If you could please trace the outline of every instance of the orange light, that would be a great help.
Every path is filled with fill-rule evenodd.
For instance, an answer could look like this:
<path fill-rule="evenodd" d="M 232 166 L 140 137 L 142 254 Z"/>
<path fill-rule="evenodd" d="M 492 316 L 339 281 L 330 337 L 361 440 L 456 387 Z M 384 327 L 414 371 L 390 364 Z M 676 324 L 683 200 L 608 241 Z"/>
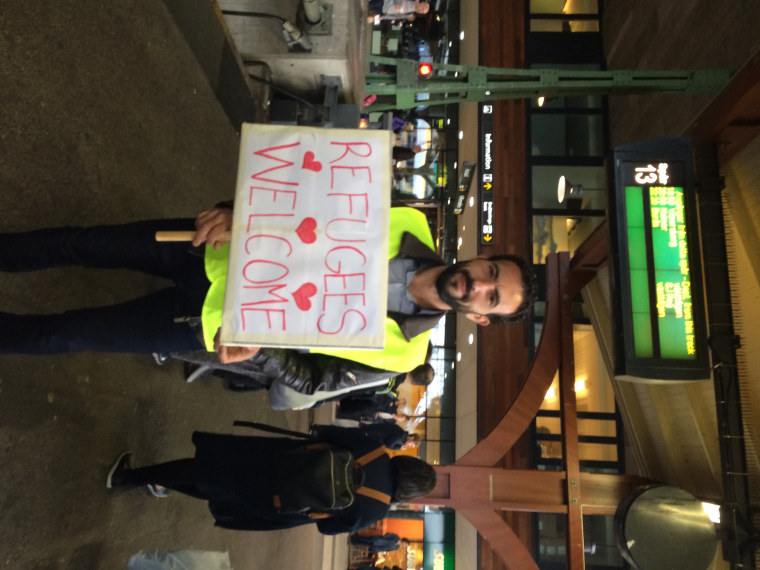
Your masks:
<path fill-rule="evenodd" d="M 425 62 L 419 64 L 418 72 L 419 76 L 424 77 L 428 77 L 432 74 L 433 68 L 432 64 Z"/>

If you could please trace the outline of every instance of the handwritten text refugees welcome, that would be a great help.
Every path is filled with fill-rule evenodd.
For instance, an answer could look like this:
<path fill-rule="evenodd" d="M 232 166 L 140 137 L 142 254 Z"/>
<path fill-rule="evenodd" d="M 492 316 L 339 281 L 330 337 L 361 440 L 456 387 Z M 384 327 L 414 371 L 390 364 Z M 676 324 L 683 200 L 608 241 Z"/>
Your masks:
<path fill-rule="evenodd" d="M 383 347 L 386 307 L 390 173 L 391 162 L 388 133 L 380 131 L 305 128 L 247 124 L 243 127 L 222 334 L 222 343 L 267 346 L 378 348 Z"/>

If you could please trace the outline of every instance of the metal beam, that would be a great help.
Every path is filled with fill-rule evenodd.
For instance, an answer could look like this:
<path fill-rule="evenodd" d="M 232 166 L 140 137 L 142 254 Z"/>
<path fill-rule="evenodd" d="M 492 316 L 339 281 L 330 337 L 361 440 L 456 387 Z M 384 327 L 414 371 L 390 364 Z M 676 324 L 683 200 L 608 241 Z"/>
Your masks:
<path fill-rule="evenodd" d="M 434 64 L 434 77 L 420 79 L 417 74 L 418 61 L 369 56 L 370 64 L 382 66 L 383 74 L 371 73 L 364 94 L 382 96 L 389 100 L 379 100 L 369 106 L 370 111 L 410 108 L 419 105 L 432 105 L 451 104 L 466 101 L 487 101 L 544 97 L 558 97 L 583 94 L 600 94 L 604 95 L 656 93 L 713 94 L 726 85 L 732 74 L 726 70 L 587 70 L 494 68 L 445 64 Z M 420 94 L 428 94 L 428 99 L 417 99 Z"/>

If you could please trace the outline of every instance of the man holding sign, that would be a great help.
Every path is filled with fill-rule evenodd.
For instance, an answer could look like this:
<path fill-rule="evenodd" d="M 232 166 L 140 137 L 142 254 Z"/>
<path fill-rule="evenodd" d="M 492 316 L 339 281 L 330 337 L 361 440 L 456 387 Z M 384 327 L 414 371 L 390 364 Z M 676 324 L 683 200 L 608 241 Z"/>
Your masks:
<path fill-rule="evenodd" d="M 176 285 L 122 304 L 69 311 L 52 315 L 17 315 L 0 312 L 0 353 L 57 353 L 90 350 L 114 352 L 181 352 L 202 349 L 218 352 L 220 364 L 245 361 L 252 377 L 270 390 L 270 401 L 276 408 L 300 408 L 356 389 L 387 383 L 388 377 L 410 370 L 425 360 L 431 330 L 448 310 L 456 310 L 480 325 L 522 319 L 534 298 L 533 274 L 521 259 L 510 256 L 476 259 L 448 266 L 436 255 L 425 215 L 411 208 L 385 208 L 386 200 L 372 188 L 387 185 L 381 174 L 387 170 L 389 147 L 332 135 L 326 142 L 300 138 L 272 142 L 257 132 L 257 149 L 249 153 L 242 144 L 236 208 L 218 207 L 200 214 L 196 220 L 167 220 L 88 228 L 59 228 L 0 235 L 0 271 L 25 271 L 73 265 L 97 268 L 127 268 L 171 279 Z M 156 231 L 193 229 L 192 243 L 154 241 Z M 303 210 L 303 202 L 317 199 L 314 208 Z"/>
<path fill-rule="evenodd" d="M 173 279 L 178 285 L 117 305 L 76 310 L 54 315 L 16 315 L 0 311 L 0 353 L 48 354 L 91 350 L 111 352 L 180 352 L 215 347 L 200 340 L 201 315 L 209 288 L 201 249 L 178 243 L 155 243 L 154 234 L 160 229 L 188 229 L 193 220 L 163 220 L 114 226 L 48 229 L 14 234 L 0 234 L 0 270 L 17 272 L 72 265 L 101 268 L 127 268 Z M 456 310 L 481 325 L 520 319 L 526 314 L 534 295 L 533 277 L 522 261 L 516 258 L 478 258 L 448 266 L 436 258 L 424 214 L 408 208 L 392 209 L 390 233 L 398 237 L 390 245 L 390 278 L 398 282 L 389 285 L 386 350 L 316 350 L 308 355 L 295 350 L 280 351 L 219 344 L 216 348 L 222 363 L 262 356 L 257 352 L 297 357 L 328 356 L 398 373 L 409 370 L 424 360 L 430 331 L 447 310 Z M 222 229 L 231 223 L 232 211 L 219 208 L 198 216 L 197 244 L 205 241 L 207 251 L 220 244 Z M 390 373 L 375 378 L 379 382 Z"/>

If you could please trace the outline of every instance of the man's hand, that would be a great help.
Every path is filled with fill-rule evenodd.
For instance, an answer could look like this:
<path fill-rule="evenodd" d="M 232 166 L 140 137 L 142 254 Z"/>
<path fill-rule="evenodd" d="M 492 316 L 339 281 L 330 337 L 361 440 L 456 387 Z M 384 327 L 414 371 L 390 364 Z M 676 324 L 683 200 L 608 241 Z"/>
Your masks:
<path fill-rule="evenodd" d="M 219 329 L 216 334 L 214 340 L 214 348 L 218 355 L 219 360 L 222 364 L 226 364 L 244 361 L 249 359 L 256 355 L 261 347 L 233 346 L 220 345 L 220 335 L 221 329 Z"/>
<path fill-rule="evenodd" d="M 232 210 L 227 208 L 213 208 L 213 209 L 202 212 L 197 216 L 195 221 L 196 231 L 193 241 L 193 246 L 198 246 L 204 243 L 211 245 L 216 249 L 229 242 L 232 223 Z"/>

